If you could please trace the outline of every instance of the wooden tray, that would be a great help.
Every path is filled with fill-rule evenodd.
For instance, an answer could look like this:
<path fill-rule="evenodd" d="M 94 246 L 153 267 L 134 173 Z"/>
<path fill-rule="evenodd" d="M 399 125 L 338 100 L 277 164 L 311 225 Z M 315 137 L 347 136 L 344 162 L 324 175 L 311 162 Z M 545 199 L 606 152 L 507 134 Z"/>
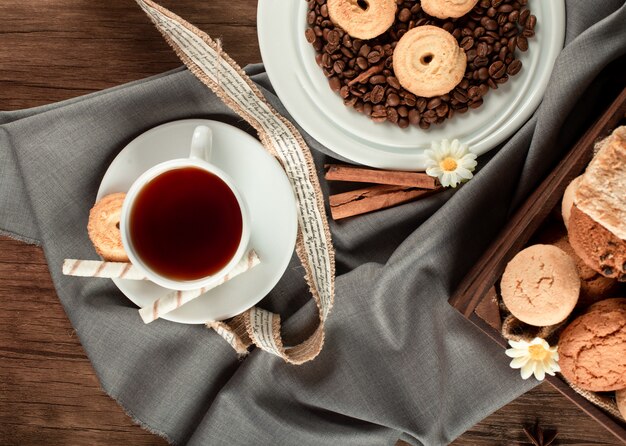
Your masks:
<path fill-rule="evenodd" d="M 594 143 L 609 134 L 626 115 L 626 87 L 613 103 L 582 137 L 551 173 L 527 199 L 500 233 L 496 239 L 465 277 L 449 300 L 450 304 L 503 347 L 507 346 L 507 340 L 502 337 L 499 328 L 499 315 L 490 313 L 488 304 L 494 295 L 494 286 L 501 276 L 507 264 L 526 244 L 561 199 L 565 189 L 571 180 L 580 175 L 592 158 Z M 566 397 L 577 405 L 623 442 L 626 443 L 626 425 L 617 421 L 577 393 L 558 377 L 547 376 L 546 380 Z"/>

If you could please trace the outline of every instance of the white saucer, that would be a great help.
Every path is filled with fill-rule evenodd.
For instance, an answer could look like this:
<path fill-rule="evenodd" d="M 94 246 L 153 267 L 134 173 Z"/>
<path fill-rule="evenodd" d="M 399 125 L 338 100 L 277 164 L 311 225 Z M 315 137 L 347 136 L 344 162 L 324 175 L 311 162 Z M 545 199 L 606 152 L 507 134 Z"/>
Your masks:
<path fill-rule="evenodd" d="M 103 178 L 98 192 L 97 199 L 111 193 L 127 191 L 138 176 L 151 167 L 166 160 L 188 157 L 191 138 L 194 128 L 199 125 L 207 125 L 213 130 L 213 149 L 210 161 L 225 172 L 233 179 L 248 205 L 252 227 L 250 245 L 259 255 L 262 264 L 249 271 L 210 291 L 182 307 L 163 316 L 166 320 L 190 324 L 198 324 L 213 320 L 222 320 L 238 314 L 259 302 L 278 282 L 288 265 L 294 250 L 297 228 L 296 202 L 289 181 L 279 163 L 270 155 L 256 139 L 241 130 L 221 122 L 199 119 L 189 119 L 160 125 L 142 134 L 129 143 L 112 162 Z M 114 283 L 133 302 L 142 308 L 170 291 L 151 282 L 114 279 Z"/>
<path fill-rule="evenodd" d="M 495 147 L 517 131 L 532 114 L 541 101 L 555 61 L 563 45 L 565 33 L 565 0 L 529 1 L 529 9 L 537 16 L 536 35 L 529 40 L 529 52 L 516 52 L 523 65 L 522 71 L 495 90 L 490 90 L 480 108 L 456 116 L 442 124 L 433 126 L 429 130 L 413 127 L 402 129 L 390 123 L 376 124 L 351 108 L 344 106 L 342 99 L 329 88 L 327 80 L 315 61 L 315 51 L 305 38 L 307 4 L 306 0 L 259 0 L 257 18 L 258 36 L 263 62 L 275 91 L 291 115 L 308 134 L 333 151 L 355 162 L 379 168 L 409 170 L 424 170 L 423 150 L 430 147 L 431 141 L 457 138 L 471 147 L 474 152 L 480 155 Z"/>

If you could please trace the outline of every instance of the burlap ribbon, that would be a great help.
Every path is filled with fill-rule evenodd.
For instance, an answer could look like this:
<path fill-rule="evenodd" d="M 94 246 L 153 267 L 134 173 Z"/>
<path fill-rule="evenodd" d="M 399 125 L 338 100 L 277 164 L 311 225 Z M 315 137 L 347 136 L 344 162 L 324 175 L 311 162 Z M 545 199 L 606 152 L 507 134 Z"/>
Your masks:
<path fill-rule="evenodd" d="M 221 49 L 221 45 L 206 34 L 171 12 L 150 0 L 136 0 L 183 62 L 196 77 L 213 91 L 224 103 L 256 129 L 259 137 L 266 150 L 279 160 L 285 171 L 296 196 L 299 223 L 296 252 L 305 270 L 305 277 L 317 306 L 319 314 L 319 325 L 309 338 L 294 347 L 285 347 L 282 342 L 280 316 L 257 307 L 252 308 L 228 321 L 220 322 L 214 321 L 206 323 L 228 342 L 240 354 L 246 354 L 252 343 L 264 350 L 276 355 L 293 364 L 300 364 L 315 358 L 321 350 L 324 340 L 324 324 L 332 307 L 334 298 L 334 254 L 321 191 L 310 151 L 297 129 L 267 102 L 260 91 L 237 64 Z"/>

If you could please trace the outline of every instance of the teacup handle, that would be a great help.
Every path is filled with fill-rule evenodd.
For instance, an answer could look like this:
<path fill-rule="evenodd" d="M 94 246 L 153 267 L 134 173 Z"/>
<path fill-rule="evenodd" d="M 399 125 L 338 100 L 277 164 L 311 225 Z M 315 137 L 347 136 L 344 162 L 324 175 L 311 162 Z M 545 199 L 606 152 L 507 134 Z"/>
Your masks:
<path fill-rule="evenodd" d="M 191 142 L 190 153 L 189 157 L 192 159 L 200 159 L 208 162 L 211 156 L 212 142 L 212 132 L 209 127 L 202 125 L 196 127 L 194 130 Z"/>

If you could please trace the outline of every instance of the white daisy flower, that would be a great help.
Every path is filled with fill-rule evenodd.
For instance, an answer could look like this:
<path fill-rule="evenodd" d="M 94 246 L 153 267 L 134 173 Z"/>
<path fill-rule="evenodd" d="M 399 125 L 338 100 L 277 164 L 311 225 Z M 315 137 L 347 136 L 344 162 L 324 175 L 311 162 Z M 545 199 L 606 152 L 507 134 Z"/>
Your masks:
<path fill-rule="evenodd" d="M 444 138 L 441 142 L 432 141 L 430 150 L 425 150 L 424 154 L 426 158 L 426 173 L 431 176 L 438 178 L 443 187 L 455 187 L 459 184 L 473 178 L 473 172 L 477 164 L 477 155 L 471 152 L 467 144 L 461 144 L 456 138 L 451 142 Z"/>
<path fill-rule="evenodd" d="M 537 337 L 530 342 L 508 340 L 509 344 L 512 348 L 506 350 L 505 354 L 513 359 L 510 364 L 510 368 L 521 369 L 521 378 L 528 379 L 533 373 L 536 379 L 540 381 L 544 379 L 546 373 L 554 377 L 555 372 L 560 372 L 560 368 L 557 362 L 559 358 L 557 350 L 558 346 L 551 347 L 545 340 Z"/>

